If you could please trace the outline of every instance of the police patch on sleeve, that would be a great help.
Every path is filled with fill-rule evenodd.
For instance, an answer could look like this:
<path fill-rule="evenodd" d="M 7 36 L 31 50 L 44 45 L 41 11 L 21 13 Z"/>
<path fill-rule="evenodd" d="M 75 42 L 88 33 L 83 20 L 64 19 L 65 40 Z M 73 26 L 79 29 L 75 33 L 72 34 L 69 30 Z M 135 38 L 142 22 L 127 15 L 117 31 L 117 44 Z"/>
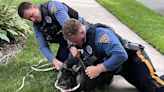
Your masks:
<path fill-rule="evenodd" d="M 51 14 L 52 13 L 54 13 L 58 10 L 57 9 L 55 5 L 52 5 L 50 9 Z"/>
<path fill-rule="evenodd" d="M 103 33 L 105 34 L 101 35 L 98 41 L 98 42 L 103 43 L 110 43 L 110 41 L 109 37 L 107 33 Z"/>

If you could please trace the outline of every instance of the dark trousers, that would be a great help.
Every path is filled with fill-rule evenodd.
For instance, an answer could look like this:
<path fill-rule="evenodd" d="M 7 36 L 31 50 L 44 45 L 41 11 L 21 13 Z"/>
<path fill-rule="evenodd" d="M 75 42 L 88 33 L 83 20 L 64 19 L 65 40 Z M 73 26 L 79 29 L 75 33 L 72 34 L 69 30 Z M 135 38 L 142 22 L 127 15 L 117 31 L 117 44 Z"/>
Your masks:
<path fill-rule="evenodd" d="M 67 49 L 67 45 L 63 44 L 65 45 L 60 45 L 58 49 L 58 51 L 56 57 L 57 59 L 63 62 L 68 58 L 70 52 L 68 47 Z"/>
<path fill-rule="evenodd" d="M 129 50 L 129 52 L 127 49 L 127 51 L 129 58 L 123 65 L 123 69 L 120 73 L 120 75 L 124 77 L 127 81 L 136 87 L 136 88 L 142 92 L 164 92 L 164 81 L 159 78 L 160 77 L 156 75 L 155 72 L 154 68 L 149 58 L 144 50 L 134 51 Z"/>

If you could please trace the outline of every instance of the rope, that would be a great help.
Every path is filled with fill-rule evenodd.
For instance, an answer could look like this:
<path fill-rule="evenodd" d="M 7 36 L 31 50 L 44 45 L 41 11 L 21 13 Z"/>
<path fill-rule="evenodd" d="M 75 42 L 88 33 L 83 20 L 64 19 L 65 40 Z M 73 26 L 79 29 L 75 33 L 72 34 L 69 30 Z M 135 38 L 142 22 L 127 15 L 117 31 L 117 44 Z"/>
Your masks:
<path fill-rule="evenodd" d="M 55 69 L 54 68 L 54 67 L 47 68 L 41 69 L 42 68 L 46 66 L 49 66 L 51 64 L 49 63 L 41 65 L 41 63 L 47 60 L 48 59 L 42 59 L 42 61 L 41 59 L 37 65 L 33 65 L 31 66 L 31 70 L 26 74 L 27 75 L 23 77 L 22 80 L 21 86 L 15 91 L 18 92 L 22 89 L 23 89 L 24 85 L 25 85 L 25 81 L 26 77 L 27 77 L 34 71 L 42 72 L 41 71 L 43 72 L 48 71 Z"/>
<path fill-rule="evenodd" d="M 23 88 L 25 84 L 26 77 L 29 77 L 30 74 L 35 71 L 42 72 L 49 71 L 54 69 L 54 67 L 46 68 L 42 68 L 50 65 L 50 63 L 49 63 L 41 65 L 42 62 L 48 60 L 46 59 L 42 59 L 42 61 L 41 59 L 37 65 L 33 65 L 31 66 L 31 70 L 26 74 L 27 75 L 23 77 L 22 80 L 21 86 L 15 91 L 18 92 L 23 89 Z M 73 88 L 67 89 L 62 89 L 61 87 L 57 86 L 58 80 L 56 80 L 55 83 L 55 87 L 61 91 L 62 92 L 69 92 L 74 91 L 80 87 L 80 83 L 78 83 L 78 85 Z M 85 67 L 84 64 L 83 67 Z M 83 65 L 83 62 L 82 63 Z"/>
<path fill-rule="evenodd" d="M 64 92 L 69 92 L 77 90 L 80 86 L 80 83 L 78 83 L 78 85 L 72 88 L 68 89 L 64 89 L 58 86 L 58 80 L 56 80 L 55 83 L 55 87 L 61 91 Z"/>
<path fill-rule="evenodd" d="M 43 69 L 40 69 L 40 68 L 50 65 L 50 63 L 45 64 L 41 65 L 42 62 L 48 60 L 46 59 L 42 59 L 44 60 L 40 60 L 38 64 L 39 65 L 35 65 L 31 66 L 31 69 L 39 72 L 43 71 L 41 72 L 49 71 L 54 69 L 54 67 L 47 68 Z M 36 69 L 36 67 L 37 67 L 37 68 Z"/>

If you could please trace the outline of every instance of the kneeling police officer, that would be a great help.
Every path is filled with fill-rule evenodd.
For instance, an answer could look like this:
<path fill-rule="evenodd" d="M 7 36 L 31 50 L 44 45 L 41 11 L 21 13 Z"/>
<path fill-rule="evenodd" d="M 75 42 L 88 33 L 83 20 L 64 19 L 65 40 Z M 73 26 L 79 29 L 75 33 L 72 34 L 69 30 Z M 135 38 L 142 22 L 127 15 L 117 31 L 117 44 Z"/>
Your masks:
<path fill-rule="evenodd" d="M 32 4 L 28 2 L 22 2 L 18 7 L 18 13 L 20 17 L 31 21 L 33 22 L 33 26 L 37 41 L 39 45 L 39 47 L 44 56 L 51 62 L 52 62 L 56 69 L 59 70 L 63 63 L 67 58 L 69 53 L 69 49 L 67 47 L 67 41 L 64 40 L 61 29 L 64 23 L 64 22 L 70 18 L 74 18 L 78 20 L 83 24 L 87 23 L 83 18 L 79 16 L 77 12 L 65 4 L 57 1 L 50 1 L 38 6 Z M 48 43 L 48 42 L 53 43 L 59 43 L 59 46 L 60 44 L 56 57 L 56 59 L 49 48 Z"/>
<path fill-rule="evenodd" d="M 128 82 L 135 86 L 136 88 L 142 92 L 164 92 L 164 82 L 160 77 L 155 74 L 155 71 L 153 66 L 142 45 L 135 45 L 130 42 L 127 41 L 122 39 L 116 35 L 112 29 L 107 26 L 101 24 L 97 24 L 93 25 L 91 23 L 88 27 L 83 25 L 78 21 L 74 19 L 70 19 L 65 22 L 63 27 L 63 31 L 64 37 L 68 40 L 72 42 L 72 45 L 76 46 L 79 49 L 83 50 L 81 54 L 85 53 L 85 55 L 82 55 L 81 59 L 85 61 L 86 59 L 94 56 L 94 57 L 100 60 L 100 62 L 96 65 L 91 65 L 87 67 L 86 67 L 85 71 L 89 78 L 93 79 L 97 77 L 102 73 L 104 72 L 108 72 L 111 74 L 116 75 L 120 75 L 125 78 Z M 76 51 L 75 55 L 79 53 L 77 52 Z"/>

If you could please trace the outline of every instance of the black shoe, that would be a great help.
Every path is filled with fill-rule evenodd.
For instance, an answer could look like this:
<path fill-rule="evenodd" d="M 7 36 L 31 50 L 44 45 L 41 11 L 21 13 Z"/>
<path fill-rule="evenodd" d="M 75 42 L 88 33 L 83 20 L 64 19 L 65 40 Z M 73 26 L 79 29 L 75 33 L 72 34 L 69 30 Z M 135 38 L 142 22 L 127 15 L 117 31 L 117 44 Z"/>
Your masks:
<path fill-rule="evenodd" d="M 164 92 L 164 85 L 159 85 L 157 89 L 156 88 L 156 92 Z M 164 75 L 162 75 L 161 74 L 160 79 L 164 81 Z"/>

